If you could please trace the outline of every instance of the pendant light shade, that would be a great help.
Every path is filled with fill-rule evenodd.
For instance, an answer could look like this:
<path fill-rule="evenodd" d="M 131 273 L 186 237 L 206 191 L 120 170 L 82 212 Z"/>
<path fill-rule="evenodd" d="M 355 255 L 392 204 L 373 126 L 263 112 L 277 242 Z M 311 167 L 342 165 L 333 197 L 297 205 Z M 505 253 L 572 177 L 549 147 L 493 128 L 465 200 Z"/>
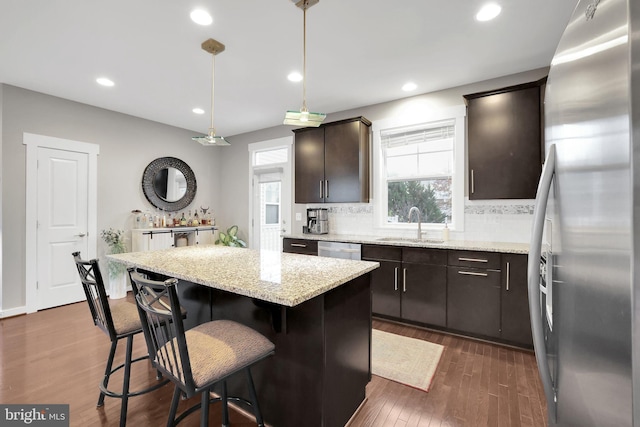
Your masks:
<path fill-rule="evenodd" d="M 319 2 L 319 0 L 300 0 L 295 5 L 303 10 L 303 100 L 301 109 L 299 111 L 295 111 L 290 110 L 286 112 L 283 124 L 306 127 L 318 127 L 326 117 L 326 114 L 322 113 L 309 112 L 306 103 L 306 12 L 308 8 Z"/>
<path fill-rule="evenodd" d="M 207 135 L 191 138 L 195 141 L 198 142 L 204 146 L 229 146 L 230 144 L 226 141 L 224 137 L 216 135 L 214 125 L 214 92 L 215 70 L 215 56 L 225 50 L 225 46 L 221 43 L 213 39 L 208 39 L 202 43 L 201 48 L 212 55 L 212 70 L 211 93 L 211 124 Z"/>

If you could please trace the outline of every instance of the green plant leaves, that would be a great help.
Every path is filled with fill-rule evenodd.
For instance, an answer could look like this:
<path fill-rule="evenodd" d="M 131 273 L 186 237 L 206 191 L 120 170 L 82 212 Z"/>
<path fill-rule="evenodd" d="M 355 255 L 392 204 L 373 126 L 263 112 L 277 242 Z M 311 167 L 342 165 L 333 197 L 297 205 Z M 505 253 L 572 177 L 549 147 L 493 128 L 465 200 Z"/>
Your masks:
<path fill-rule="evenodd" d="M 238 227 L 237 225 L 233 225 L 227 229 L 227 233 L 221 232 L 219 234 L 219 238 L 215 242 L 215 244 L 219 244 L 224 246 L 237 247 L 246 247 L 246 242 L 245 242 L 237 237 Z"/>

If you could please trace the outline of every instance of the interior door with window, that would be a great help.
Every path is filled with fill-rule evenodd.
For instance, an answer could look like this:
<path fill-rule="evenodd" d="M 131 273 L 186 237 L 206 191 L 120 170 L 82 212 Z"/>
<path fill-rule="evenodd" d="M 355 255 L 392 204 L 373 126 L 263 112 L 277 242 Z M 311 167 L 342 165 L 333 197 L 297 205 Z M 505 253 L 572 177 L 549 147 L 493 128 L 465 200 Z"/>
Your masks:
<path fill-rule="evenodd" d="M 290 231 L 291 219 L 291 195 L 292 191 L 291 178 L 291 138 L 283 138 L 283 140 L 268 141 L 264 143 L 251 144 L 250 149 L 252 161 L 251 174 L 251 219 L 250 246 L 255 249 L 282 252 L 282 235 Z"/>

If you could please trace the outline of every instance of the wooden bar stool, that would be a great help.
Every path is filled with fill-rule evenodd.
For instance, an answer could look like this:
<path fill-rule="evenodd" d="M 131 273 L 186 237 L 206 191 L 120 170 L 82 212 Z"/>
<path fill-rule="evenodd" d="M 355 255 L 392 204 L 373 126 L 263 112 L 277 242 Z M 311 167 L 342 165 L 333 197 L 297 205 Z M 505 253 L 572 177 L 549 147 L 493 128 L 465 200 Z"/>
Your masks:
<path fill-rule="evenodd" d="M 111 347 L 103 379 L 99 385 L 100 393 L 97 404 L 98 408 L 104 405 L 105 396 L 121 399 L 120 427 L 125 427 L 128 399 L 157 389 L 168 383 L 168 379 L 145 389 L 133 392 L 129 390 L 130 380 L 131 364 L 142 360 L 149 359 L 148 355 L 143 356 L 132 360 L 133 337 L 142 332 L 140 318 L 136 304 L 125 301 L 110 306 L 97 259 L 85 261 L 80 258 L 80 252 L 74 252 L 73 255 L 94 323 L 98 327 L 110 337 Z M 121 393 L 115 392 L 108 389 L 109 380 L 111 375 L 120 369 L 124 369 L 124 379 Z M 114 368 L 112 367 L 118 342 L 125 337 L 127 341 L 125 361 Z M 162 380 L 161 374 L 158 370 L 157 380 Z"/>
<path fill-rule="evenodd" d="M 264 426 L 250 369 L 252 365 L 274 354 L 274 345 L 265 337 L 254 330 L 239 323 L 228 320 L 219 320 L 207 322 L 185 331 L 176 290 L 177 279 L 171 278 L 163 282 L 148 280 L 133 269 L 129 269 L 130 279 L 140 313 L 142 326 L 153 365 L 176 385 L 171 405 L 167 426 L 174 426 L 194 411 L 201 409 L 201 427 L 208 426 L 209 404 L 216 401 L 222 401 L 222 426 L 228 426 L 229 422 L 227 401 L 232 400 L 243 403 L 250 407 L 255 416 L 258 426 Z M 230 376 L 241 371 L 245 372 L 250 400 L 228 396 L 226 381 Z M 176 419 L 177 406 L 182 393 L 188 398 L 201 393 L 201 402 L 186 410 Z M 220 382 L 222 386 L 222 392 L 220 398 L 210 398 L 214 386 Z"/>

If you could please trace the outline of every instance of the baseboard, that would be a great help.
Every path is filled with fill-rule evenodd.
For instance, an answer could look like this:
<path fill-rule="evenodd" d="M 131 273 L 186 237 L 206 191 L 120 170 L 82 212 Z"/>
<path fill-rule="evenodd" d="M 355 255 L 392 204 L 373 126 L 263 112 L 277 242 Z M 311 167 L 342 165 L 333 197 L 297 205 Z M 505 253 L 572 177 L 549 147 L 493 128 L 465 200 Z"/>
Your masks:
<path fill-rule="evenodd" d="M 0 318 L 5 318 L 25 314 L 27 313 L 27 309 L 26 306 L 20 306 L 22 307 L 17 307 L 9 309 L 4 310 L 0 310 Z"/>

